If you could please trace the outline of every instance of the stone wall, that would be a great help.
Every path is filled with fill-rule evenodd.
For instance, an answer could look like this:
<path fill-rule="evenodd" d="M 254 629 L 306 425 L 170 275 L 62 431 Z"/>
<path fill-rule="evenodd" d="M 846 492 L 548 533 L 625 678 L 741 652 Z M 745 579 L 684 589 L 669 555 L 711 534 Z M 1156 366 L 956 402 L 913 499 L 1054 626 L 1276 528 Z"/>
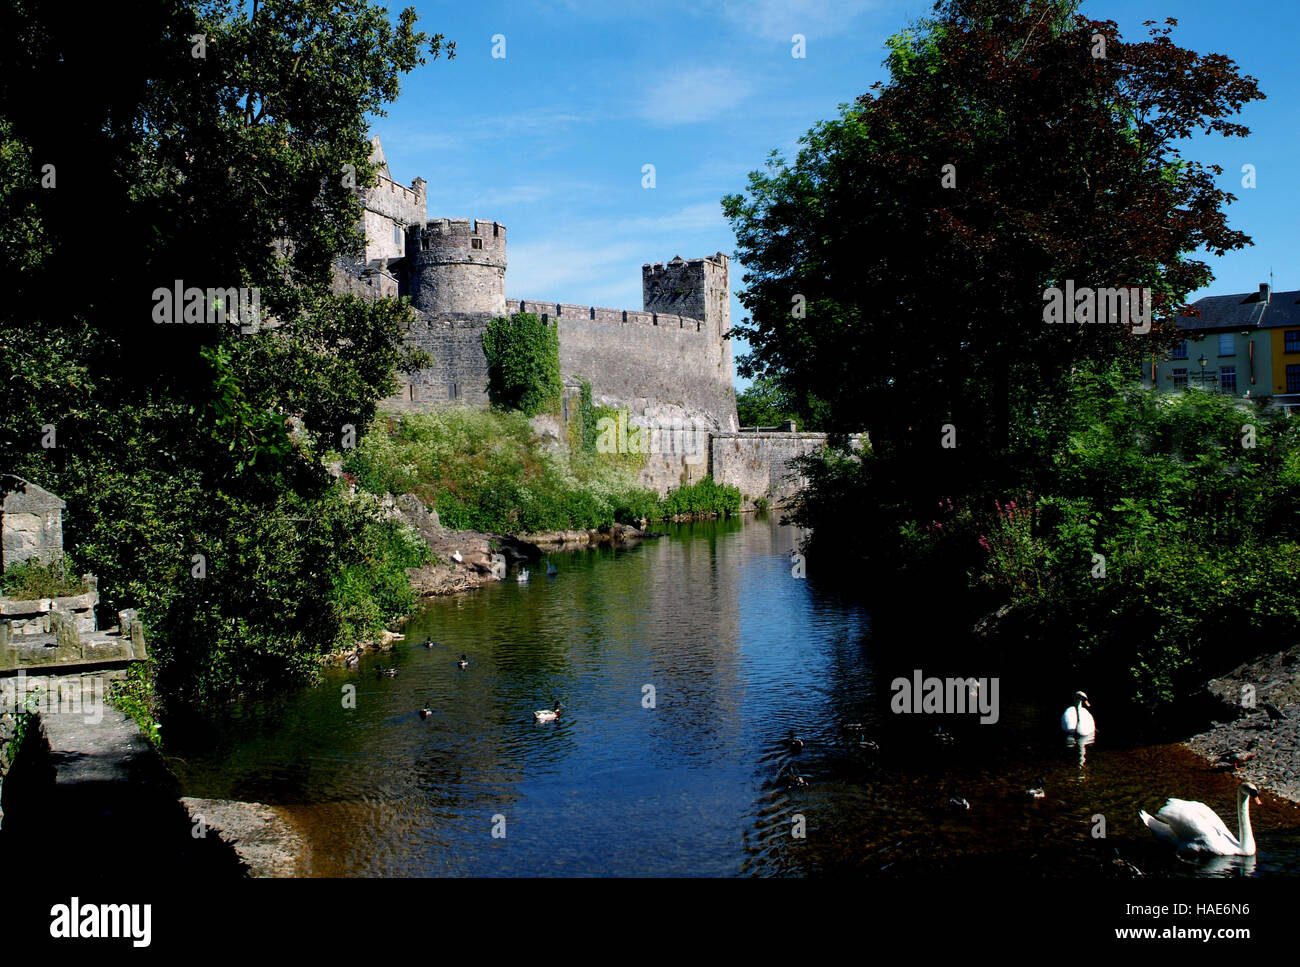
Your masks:
<path fill-rule="evenodd" d="M 380 404 L 385 409 L 406 412 L 426 410 L 435 405 L 453 403 L 481 406 L 488 404 L 487 385 L 488 379 L 487 360 L 482 341 L 484 333 L 493 316 L 488 313 L 444 313 L 433 315 L 418 312 L 406 335 L 407 344 L 427 351 L 433 360 L 430 366 L 411 375 L 397 395 Z"/>
<path fill-rule="evenodd" d="M 806 482 L 793 465 L 794 458 L 814 453 L 826 446 L 827 434 L 802 432 L 738 432 L 715 434 L 711 442 L 711 462 L 712 476 L 717 483 L 737 487 L 746 499 L 764 498 L 773 506 L 786 505 Z M 866 443 L 866 436 L 856 435 L 849 439 L 854 449 L 861 449 Z"/>
<path fill-rule="evenodd" d="M 362 226 L 365 236 L 365 261 L 403 257 L 406 253 L 407 228 L 414 225 L 422 225 L 427 217 L 427 190 L 424 178 L 415 178 L 410 187 L 404 186 L 394 180 L 378 138 L 372 138 L 370 160 L 377 168 L 377 185 L 360 192 L 364 210 Z"/>
<path fill-rule="evenodd" d="M 16 477 L 6 476 L 5 484 L 18 488 L 5 495 L 0 511 L 0 555 L 5 569 L 20 561 L 30 561 L 46 565 L 60 563 L 63 553 L 61 521 L 65 503 L 54 495 L 35 485 Z"/>
<path fill-rule="evenodd" d="M 735 429 L 735 405 L 729 340 L 722 340 L 716 329 L 705 320 L 668 313 L 595 307 L 509 297 L 506 301 L 507 314 L 527 312 L 559 325 L 561 375 L 567 380 L 585 380 L 592 385 L 594 401 L 599 405 L 628 408 L 633 415 L 650 416 L 656 411 L 677 420 L 706 422 L 715 428 Z"/>

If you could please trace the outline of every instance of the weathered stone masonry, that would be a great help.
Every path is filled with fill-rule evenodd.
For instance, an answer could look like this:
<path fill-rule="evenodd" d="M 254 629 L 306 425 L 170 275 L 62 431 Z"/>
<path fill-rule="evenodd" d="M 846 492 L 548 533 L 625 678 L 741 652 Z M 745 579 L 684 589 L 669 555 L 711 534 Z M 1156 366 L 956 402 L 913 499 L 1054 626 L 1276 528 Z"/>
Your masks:
<path fill-rule="evenodd" d="M 340 263 L 337 289 L 371 297 L 408 296 L 415 313 L 405 338 L 433 360 L 383 405 L 389 410 L 416 411 L 447 404 L 487 405 L 487 361 L 481 339 L 491 319 L 529 312 L 558 327 L 562 378 L 570 387 L 585 379 L 597 404 L 628 409 L 633 421 L 645 426 L 694 426 L 711 435 L 737 431 L 730 315 L 729 258 L 721 252 L 706 257 L 645 264 L 642 269 L 643 307 L 633 311 L 506 297 L 506 227 L 495 221 L 427 217 L 425 181 L 416 178 L 408 188 L 393 182 L 377 138 L 372 159 L 379 167 L 379 184 L 364 192 L 366 255 L 364 263 Z M 779 501 L 792 491 L 785 472 L 787 449 L 805 452 L 814 442 L 810 437 L 785 443 L 748 434 L 723 446 L 712 446 L 703 461 L 652 453 L 642 483 L 660 489 L 697 480 L 707 471 L 720 481 L 736 482 L 747 496 Z"/>

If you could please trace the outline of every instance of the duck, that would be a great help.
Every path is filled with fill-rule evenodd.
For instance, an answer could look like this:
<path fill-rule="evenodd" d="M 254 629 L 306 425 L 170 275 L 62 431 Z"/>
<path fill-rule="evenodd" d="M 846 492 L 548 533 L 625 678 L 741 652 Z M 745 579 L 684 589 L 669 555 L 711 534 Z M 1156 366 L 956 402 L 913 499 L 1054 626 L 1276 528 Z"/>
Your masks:
<path fill-rule="evenodd" d="M 457 662 L 458 667 L 463 670 L 467 667 L 469 663 L 466 655 L 463 654 Z"/>
<path fill-rule="evenodd" d="M 969 811 L 971 807 L 967 799 L 961 797 L 958 792 L 954 792 L 953 795 L 948 798 L 947 803 L 948 808 L 954 811 Z"/>
<path fill-rule="evenodd" d="M 459 551 L 460 550 L 454 550 L 450 556 L 452 560 L 458 563 L 463 563 L 463 557 Z"/>
<path fill-rule="evenodd" d="M 932 736 L 933 740 L 942 745 L 949 746 L 954 744 L 956 740 L 952 734 L 945 732 L 941 726 L 937 726 Z"/>
<path fill-rule="evenodd" d="M 360 659 L 360 652 L 359 651 L 349 654 L 345 659 L 345 666 L 348 668 L 354 668 L 358 667 Z"/>
<path fill-rule="evenodd" d="M 398 669 L 394 668 L 377 668 L 376 671 L 378 677 L 396 678 L 398 674 Z"/>
<path fill-rule="evenodd" d="M 857 742 L 858 748 L 863 751 L 875 754 L 880 752 L 879 744 L 872 740 L 867 739 L 865 733 L 859 735 Z"/>
<path fill-rule="evenodd" d="M 1259 790 L 1253 783 L 1246 781 L 1239 784 L 1237 792 L 1238 834 L 1234 836 L 1215 812 L 1204 803 L 1170 798 L 1154 817 L 1142 810 L 1138 811 L 1140 818 L 1157 838 L 1176 847 L 1179 852 L 1196 853 L 1224 856 L 1254 856 L 1257 851 L 1250 820 L 1249 808 L 1252 801 L 1257 805 L 1261 803 Z"/>
<path fill-rule="evenodd" d="M 1066 709 L 1061 718 L 1061 728 L 1068 733 L 1081 736 L 1092 735 L 1096 729 L 1094 717 L 1086 708 L 1089 704 L 1087 694 L 1078 690 L 1075 694 L 1075 703 Z"/>
<path fill-rule="evenodd" d="M 1278 722 L 1287 718 L 1287 714 L 1272 702 L 1264 702 L 1263 707 L 1269 718 L 1269 727 L 1271 728 Z"/>
<path fill-rule="evenodd" d="M 530 572 L 526 569 L 522 569 L 517 572 L 516 579 L 517 583 L 527 583 L 530 578 Z"/>
<path fill-rule="evenodd" d="M 419 709 L 418 714 L 421 719 L 428 719 L 433 713 L 431 708 L 426 706 Z"/>
<path fill-rule="evenodd" d="M 794 730 L 791 730 L 785 742 L 791 751 L 796 753 L 802 751 L 804 747 L 804 741 L 796 736 Z"/>
<path fill-rule="evenodd" d="M 423 643 L 423 647 L 431 649 L 435 647 L 437 643 L 431 638 L 427 638 Z"/>
<path fill-rule="evenodd" d="M 554 564 L 548 561 L 546 575 L 547 573 L 548 578 L 554 578 L 558 573 L 558 569 L 554 565 Z"/>
<path fill-rule="evenodd" d="M 787 786 L 793 788 L 809 786 L 808 780 L 799 771 L 792 763 L 785 771 L 784 779 Z"/>
<path fill-rule="evenodd" d="M 1037 781 L 1037 785 L 1026 790 L 1026 795 L 1032 799 L 1041 799 L 1045 798 L 1045 784 L 1041 776 Z"/>
<path fill-rule="evenodd" d="M 1241 765 L 1257 756 L 1258 752 L 1254 750 L 1239 750 L 1234 752 L 1224 752 L 1217 757 L 1212 764 L 1212 768 L 1229 771 L 1235 770 Z"/>
<path fill-rule="evenodd" d="M 551 722 L 556 720 L 561 712 L 562 706 L 560 702 L 556 700 L 554 709 L 549 709 L 537 710 L 533 713 L 535 721 L 540 723 Z"/>

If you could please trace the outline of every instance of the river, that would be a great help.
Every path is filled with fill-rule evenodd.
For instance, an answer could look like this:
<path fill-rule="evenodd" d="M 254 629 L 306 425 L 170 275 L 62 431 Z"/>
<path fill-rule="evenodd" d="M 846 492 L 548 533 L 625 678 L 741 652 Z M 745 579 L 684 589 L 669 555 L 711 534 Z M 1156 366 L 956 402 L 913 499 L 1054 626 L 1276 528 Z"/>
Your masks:
<path fill-rule="evenodd" d="M 1235 830 L 1234 782 L 1177 745 L 1149 745 L 1106 725 L 1105 697 L 1092 694 L 1098 739 L 1084 750 L 1068 745 L 1056 723 L 1076 684 L 1036 682 L 1033 670 L 996 667 L 963 643 L 899 635 L 875 641 L 867 611 L 815 582 L 792 577 L 789 556 L 796 533 L 772 518 L 672 526 L 666 536 L 627 551 L 601 550 L 552 555 L 557 576 L 535 567 L 530 583 L 499 583 L 465 595 L 434 599 L 402 629 L 407 639 L 355 670 L 329 672 L 319 686 L 233 708 L 214 731 L 169 736 L 170 761 L 187 795 L 281 805 L 309 842 L 311 876 L 862 876 L 1125 876 L 1117 856 L 1156 876 L 1300 875 L 1300 808 L 1271 796 L 1253 810 L 1258 857 L 1189 864 L 1155 842 L 1136 817 L 1139 806 L 1153 813 L 1168 796 L 1204 800 Z M 982 726 L 973 715 L 892 714 L 889 682 L 916 669 L 926 674 L 999 677 L 999 720 Z M 531 713 L 562 701 L 558 722 L 537 725 Z M 792 787 L 783 775 L 792 763 L 809 784 Z M 376 666 L 397 667 L 396 678 L 378 677 Z M 785 741 L 792 731 L 804 741 L 797 753 Z M 879 745 L 879 753 L 859 747 L 860 734 Z M 1042 780 L 1044 799 L 1024 794 Z"/>

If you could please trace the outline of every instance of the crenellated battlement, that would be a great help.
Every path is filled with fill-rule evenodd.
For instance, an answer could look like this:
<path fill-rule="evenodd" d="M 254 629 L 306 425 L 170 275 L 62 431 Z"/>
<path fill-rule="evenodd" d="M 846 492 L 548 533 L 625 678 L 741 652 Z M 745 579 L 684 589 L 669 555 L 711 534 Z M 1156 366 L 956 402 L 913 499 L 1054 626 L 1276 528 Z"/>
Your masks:
<path fill-rule="evenodd" d="M 463 264 L 468 265 L 485 264 L 504 270 L 506 265 L 506 227 L 498 222 L 468 219 L 441 218 L 429 220 L 422 225 L 411 226 L 407 232 L 407 252 L 414 257 L 417 264 Z"/>
<path fill-rule="evenodd" d="M 642 310 L 620 310 L 611 308 L 517 299 L 507 297 L 507 314 L 530 313 L 548 320 L 582 320 L 617 325 L 633 325 L 658 327 L 704 333 L 707 329 L 706 323 L 702 320 L 675 314 L 650 312 Z"/>
<path fill-rule="evenodd" d="M 428 219 L 423 229 L 424 234 L 430 236 L 477 236 L 484 238 L 500 239 L 504 245 L 506 227 L 499 222 L 464 218 L 444 218 Z"/>
<path fill-rule="evenodd" d="M 678 256 L 674 259 L 666 263 L 643 263 L 643 276 L 647 273 L 653 277 L 657 277 L 679 272 L 679 266 L 683 265 L 689 268 L 693 267 L 702 271 L 705 262 L 718 269 L 727 270 L 729 266 L 729 257 L 723 253 L 717 251 L 714 255 L 685 260 Z"/>
<path fill-rule="evenodd" d="M 736 428 L 730 324 L 729 258 L 721 252 L 695 259 L 674 258 L 642 265 L 642 307 L 627 309 L 505 297 L 507 226 L 492 220 L 428 216 L 426 182 L 416 178 L 409 189 L 393 180 L 377 138 L 372 149 L 378 184 L 364 191 L 365 208 L 366 264 L 390 266 L 394 275 L 386 277 L 419 313 L 405 338 L 430 354 L 431 364 L 410 376 L 401 397 L 389 401 L 391 405 L 416 409 L 448 403 L 486 405 L 488 365 L 482 337 L 493 318 L 528 312 L 543 318 L 557 329 L 562 377 L 588 381 L 603 405 L 625 406 L 636 414 L 668 412 L 710 422 L 722 430 Z M 391 284 L 379 291 L 370 281 L 373 295 L 390 295 Z"/>

